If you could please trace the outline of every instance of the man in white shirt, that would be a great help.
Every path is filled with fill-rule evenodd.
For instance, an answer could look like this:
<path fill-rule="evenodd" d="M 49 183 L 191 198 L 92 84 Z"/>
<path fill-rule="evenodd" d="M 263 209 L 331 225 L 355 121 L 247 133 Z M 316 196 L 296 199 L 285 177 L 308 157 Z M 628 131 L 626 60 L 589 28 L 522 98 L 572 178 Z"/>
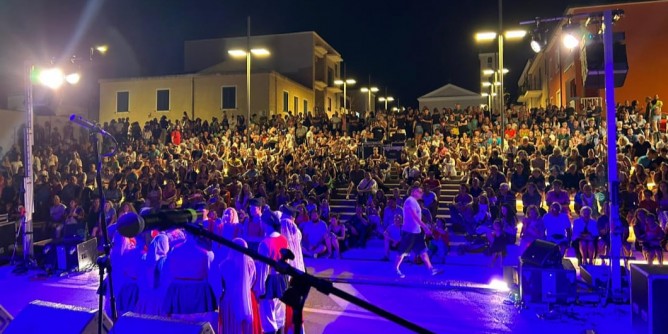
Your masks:
<path fill-rule="evenodd" d="M 395 263 L 395 268 L 397 275 L 401 278 L 406 277 L 399 269 L 403 258 L 412 251 L 415 255 L 419 255 L 427 267 L 430 274 L 435 275 L 441 271 L 434 269 L 430 261 L 425 240 L 425 234 L 432 234 L 429 228 L 422 220 L 422 209 L 418 202 L 422 197 L 423 191 L 420 186 L 412 186 L 409 191 L 410 196 L 405 201 L 403 207 L 403 221 L 401 239 L 397 249 L 398 253 Z"/>
<path fill-rule="evenodd" d="M 565 212 L 562 212 L 562 206 L 558 202 L 554 202 L 550 206 L 549 212 L 542 217 L 546 231 L 547 241 L 549 241 L 558 244 L 563 255 L 568 248 L 570 243 L 572 232 L 570 220 L 568 216 Z"/>
<path fill-rule="evenodd" d="M 364 179 L 359 183 L 357 187 L 358 197 L 358 202 L 361 204 L 365 204 L 369 196 L 374 196 L 378 189 L 378 185 L 370 172 L 367 172 Z"/>
<path fill-rule="evenodd" d="M 302 251 L 305 256 L 316 258 L 321 255 L 324 255 L 328 250 L 327 240 L 328 234 L 328 228 L 326 223 L 321 220 L 317 210 L 312 210 L 310 213 L 311 220 L 302 224 L 301 226 L 303 235 L 302 242 Z"/>

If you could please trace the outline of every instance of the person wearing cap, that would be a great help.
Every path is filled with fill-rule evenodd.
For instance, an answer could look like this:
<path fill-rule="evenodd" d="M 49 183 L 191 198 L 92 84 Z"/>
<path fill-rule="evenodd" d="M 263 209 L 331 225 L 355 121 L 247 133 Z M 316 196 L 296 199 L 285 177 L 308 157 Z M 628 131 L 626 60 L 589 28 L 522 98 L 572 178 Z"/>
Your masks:
<path fill-rule="evenodd" d="M 261 220 L 262 210 L 263 204 L 261 199 L 257 198 L 254 198 L 249 201 L 250 205 L 249 215 L 249 219 L 247 223 L 243 229 L 244 231 L 243 235 L 245 240 L 247 240 L 250 245 L 260 240 L 264 236 L 263 225 Z"/>
<path fill-rule="evenodd" d="M 259 299 L 259 306 L 261 325 L 264 333 L 281 333 L 285 324 L 285 305 L 280 299 L 284 294 L 288 287 L 288 278 L 265 263 L 256 261 L 257 275 L 257 279 L 253 287 L 253 291 Z M 265 236 L 261 241 L 258 248 L 259 254 L 270 258 L 275 261 L 281 260 L 281 249 L 289 249 L 287 238 L 280 234 L 281 228 L 281 224 L 278 216 L 269 210 L 265 210 L 261 215 L 261 219 Z"/>

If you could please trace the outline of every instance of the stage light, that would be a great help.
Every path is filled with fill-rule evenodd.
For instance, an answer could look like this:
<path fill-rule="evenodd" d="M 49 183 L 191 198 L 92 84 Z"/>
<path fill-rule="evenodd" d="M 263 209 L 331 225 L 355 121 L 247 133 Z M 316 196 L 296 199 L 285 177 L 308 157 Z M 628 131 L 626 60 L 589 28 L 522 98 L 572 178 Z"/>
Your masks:
<path fill-rule="evenodd" d="M 63 73 L 60 69 L 53 68 L 51 69 L 46 69 L 41 71 L 38 75 L 38 79 L 39 83 L 43 85 L 52 89 L 56 89 L 60 87 L 65 81 Z"/>
<path fill-rule="evenodd" d="M 77 73 L 73 73 L 66 76 L 65 77 L 65 81 L 68 83 L 73 85 L 78 83 L 80 80 L 80 75 Z"/>
<path fill-rule="evenodd" d="M 579 45 L 582 34 L 579 23 L 572 23 L 569 17 L 568 23 L 562 27 L 562 41 L 564 46 L 569 49 L 573 49 Z"/>
<path fill-rule="evenodd" d="M 505 281 L 494 278 L 491 281 L 488 285 L 489 288 L 500 292 L 506 292 L 510 291 L 510 289 Z"/>
<path fill-rule="evenodd" d="M 542 50 L 542 46 L 540 42 L 534 37 L 531 42 L 531 49 L 536 53 L 540 53 Z"/>

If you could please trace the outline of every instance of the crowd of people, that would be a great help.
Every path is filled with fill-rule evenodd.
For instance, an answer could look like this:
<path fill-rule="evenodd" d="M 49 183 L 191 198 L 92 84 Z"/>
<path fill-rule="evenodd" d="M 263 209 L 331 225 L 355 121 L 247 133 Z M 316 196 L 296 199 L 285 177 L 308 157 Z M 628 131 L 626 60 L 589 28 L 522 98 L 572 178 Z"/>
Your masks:
<path fill-rule="evenodd" d="M 100 237 L 98 217 L 101 210 L 112 228 L 117 218 L 130 212 L 183 208 L 206 209 L 205 226 L 241 244 L 257 249 L 268 236 L 284 235 L 297 258 L 293 263 L 303 268 L 303 257 L 341 257 L 342 252 L 353 247 L 364 248 L 369 238 L 384 238 L 387 258 L 397 251 L 396 272 L 401 277 L 400 262 L 409 251 L 444 258 L 447 251 L 448 222 L 462 230 L 471 238 L 483 238 L 494 261 L 502 258 L 511 244 L 524 249 L 534 240 L 542 239 L 558 243 L 564 252 L 572 246 L 582 264 L 592 263 L 609 252 L 610 229 L 607 220 L 606 122 L 598 106 L 530 108 L 510 106 L 503 121 L 498 110 L 457 106 L 453 108 L 371 112 L 366 115 L 314 112 L 246 118 L 223 113 L 219 119 L 155 119 L 141 125 L 124 117 L 102 125 L 118 142 L 118 154 L 102 159 L 102 185 L 97 185 L 94 150 L 86 137 L 77 138 L 71 124 L 60 129 L 46 124 L 35 126 L 34 175 L 35 220 L 48 222 L 46 229 L 56 237 Z M 647 260 L 663 263 L 668 215 L 668 141 L 660 98 L 648 97 L 644 104 L 636 101 L 618 104 L 616 121 L 624 254 L 640 249 Z M 171 280 L 205 280 L 210 274 L 205 268 L 223 268 L 228 260 L 248 272 L 232 274 L 223 270 L 223 280 L 242 281 L 254 291 L 239 291 L 243 296 L 263 297 L 265 285 L 256 283 L 274 274 L 268 269 L 253 269 L 248 259 L 179 233 L 157 234 L 131 239 L 115 236 L 116 255 L 140 260 L 149 267 L 148 276 L 137 271 L 118 274 L 148 281 L 136 286 L 159 286 L 157 271 L 171 272 Z M 7 212 L 16 213 L 21 203 L 23 160 L 20 145 L 16 145 L 3 156 L 0 180 L 0 207 Z M 329 205 L 336 188 L 347 188 L 345 198 L 356 198 L 355 216 L 343 222 Z M 464 180 L 449 209 L 449 220 L 438 216 L 441 181 L 449 179 Z M 129 293 L 139 299 L 120 299 L 150 312 L 180 313 L 166 306 L 180 303 L 146 304 L 144 297 L 158 294 Z M 404 148 L 390 159 L 378 146 L 369 154 L 364 153 L 365 143 L 399 142 Z M 292 225 L 262 224 L 265 212 L 279 211 Z M 221 293 L 202 294 L 201 287 L 183 286 L 203 296 L 207 310 L 220 301 Z M 260 312 L 277 314 L 277 304 L 259 302 Z M 200 257 L 202 267 L 169 265 Z M 391 174 L 400 177 L 400 186 L 391 188 L 386 185 Z M 261 325 L 278 329 L 284 324 L 277 317 Z M 102 207 L 96 187 L 102 187 L 107 203 Z M 411 218 L 405 218 L 407 200 L 410 204 Z M 105 140 L 102 151 L 108 151 L 111 144 Z M 416 216 L 412 196 L 421 212 Z M 432 269 L 428 257 L 422 260 Z M 277 294 L 283 289 L 276 281 Z"/>

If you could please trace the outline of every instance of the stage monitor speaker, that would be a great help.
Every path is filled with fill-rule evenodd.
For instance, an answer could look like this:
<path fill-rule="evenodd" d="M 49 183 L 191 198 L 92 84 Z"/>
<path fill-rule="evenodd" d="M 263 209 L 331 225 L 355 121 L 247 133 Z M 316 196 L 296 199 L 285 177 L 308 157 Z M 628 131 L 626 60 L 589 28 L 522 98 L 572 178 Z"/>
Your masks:
<path fill-rule="evenodd" d="M 638 333 L 668 333 L 668 322 L 665 317 L 668 312 L 668 301 L 666 301 L 666 295 L 668 295 L 668 267 L 643 264 L 632 264 L 630 272 L 631 280 L 631 300 L 632 322 L 633 329 Z"/>
<path fill-rule="evenodd" d="M 5 331 L 9 324 L 13 319 L 13 318 L 9 312 L 0 305 L 0 334 L 5 333 Z"/>
<path fill-rule="evenodd" d="M 573 303 L 576 299 L 577 294 L 576 271 L 570 260 L 563 258 L 559 266 L 541 268 L 543 267 L 529 266 L 521 263 L 519 276 L 520 284 L 520 296 L 523 302 L 528 303 L 555 303 L 568 304 Z"/>
<path fill-rule="evenodd" d="M 4 334 L 22 334 L 31 333 L 40 334 L 44 333 L 57 334 L 93 334 L 97 333 L 97 326 L 98 312 L 95 310 L 74 306 L 37 300 L 32 302 L 21 311 L 7 327 Z M 104 314 L 103 319 L 103 333 L 109 333 L 112 324 L 108 317 Z"/>
<path fill-rule="evenodd" d="M 116 322 L 110 333 L 115 334 L 155 333 L 159 333 L 164 334 L 169 333 L 192 334 L 211 334 L 215 333 L 212 326 L 209 322 L 192 322 L 156 316 L 138 314 L 132 312 L 128 312 L 121 316 Z"/>
<path fill-rule="evenodd" d="M 547 267 L 556 267 L 560 265 L 563 256 L 557 244 L 541 240 L 534 240 L 523 253 L 521 256 L 521 260 L 523 265 L 533 266 L 546 268 Z"/>
<path fill-rule="evenodd" d="M 10 256 L 12 252 L 12 248 L 15 242 L 16 232 L 16 226 L 15 222 L 8 221 L 7 214 L 0 214 L 0 257 L 5 256 Z"/>

